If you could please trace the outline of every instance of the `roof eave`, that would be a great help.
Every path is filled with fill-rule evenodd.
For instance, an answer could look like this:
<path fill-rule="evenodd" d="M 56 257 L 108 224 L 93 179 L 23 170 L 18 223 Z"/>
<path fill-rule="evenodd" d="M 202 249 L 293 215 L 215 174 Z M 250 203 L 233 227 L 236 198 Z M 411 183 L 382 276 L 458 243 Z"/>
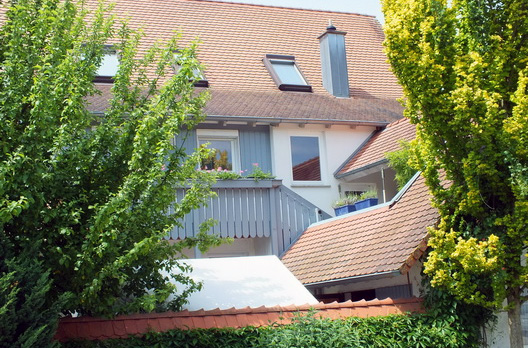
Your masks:
<path fill-rule="evenodd" d="M 207 115 L 206 120 L 209 121 L 226 121 L 256 123 L 263 123 L 273 125 L 277 125 L 281 123 L 300 124 L 310 124 L 333 125 L 361 126 L 380 127 L 384 127 L 391 122 L 379 121 L 357 120 L 322 119 L 312 118 L 297 118 L 275 117 L 238 116 L 230 115 Z"/>
<path fill-rule="evenodd" d="M 355 283 L 362 282 L 368 280 L 373 280 L 386 278 L 390 278 L 398 276 L 402 274 L 398 268 L 394 270 L 386 271 L 362 275 L 358 275 L 344 278 L 325 280 L 316 282 L 308 283 L 303 283 L 304 286 L 308 288 L 313 288 L 339 285 L 343 283 Z"/>

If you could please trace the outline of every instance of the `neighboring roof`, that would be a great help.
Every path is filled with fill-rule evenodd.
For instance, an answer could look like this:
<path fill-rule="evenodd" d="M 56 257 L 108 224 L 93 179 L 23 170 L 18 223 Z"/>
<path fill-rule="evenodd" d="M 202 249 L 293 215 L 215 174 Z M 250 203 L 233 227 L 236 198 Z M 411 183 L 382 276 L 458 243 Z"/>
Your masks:
<path fill-rule="evenodd" d="M 341 319 L 349 317 L 361 317 L 384 316 L 391 314 L 404 314 L 410 312 L 423 312 L 422 300 L 415 298 L 393 300 L 389 298 L 382 300 L 378 300 L 336 303 L 327 304 L 321 303 L 313 305 L 295 306 L 282 306 L 217 310 L 188 312 L 190 311 L 141 314 L 124 316 L 119 316 L 114 319 L 108 319 L 87 317 L 71 318 L 64 318 L 60 320 L 55 339 L 61 341 L 76 339 L 99 340 L 114 338 L 126 338 L 132 335 L 140 335 L 150 331 L 161 332 L 174 329 L 185 330 L 199 328 L 205 329 L 229 327 L 238 328 L 250 326 L 259 327 L 274 324 L 289 324 L 293 318 L 301 313 L 305 314 L 314 309 L 317 310 L 317 317 L 336 319 Z"/>
<path fill-rule="evenodd" d="M 130 17 L 129 24 L 133 27 L 142 27 L 146 36 L 142 42 L 141 51 L 156 41 L 170 37 L 175 29 L 183 31 L 181 42 L 184 46 L 197 36 L 200 40 L 199 59 L 206 66 L 205 74 L 213 97 L 206 110 L 207 115 L 298 119 L 303 118 L 310 119 L 391 122 L 401 117 L 403 108 L 394 100 L 402 96 L 402 90 L 390 69 L 382 44 L 384 37 L 380 24 L 371 16 L 348 13 L 209 1 L 187 0 L 116 0 L 114 13 Z M 318 36 L 325 32 L 329 19 L 341 31 L 348 32 L 345 37 L 351 98 L 343 99 L 333 97 L 323 87 Z M 309 83 L 313 88 L 313 93 L 279 91 L 262 61 L 266 54 L 292 55 Z M 94 111 L 104 110 L 104 103 L 93 103 Z"/>
<path fill-rule="evenodd" d="M 410 141 L 414 139 L 416 131 L 414 126 L 407 118 L 403 118 L 390 124 L 385 128 L 377 132 L 362 146 L 339 168 L 335 175 L 338 178 L 353 174 L 359 172 L 368 167 L 388 162 L 384 154 L 395 151 L 400 149 L 400 140 Z"/>
<path fill-rule="evenodd" d="M 191 277 L 198 282 L 203 282 L 203 288 L 198 292 L 191 294 L 188 299 L 189 303 L 184 305 L 183 309 L 194 310 L 202 310 L 220 309 L 267 306 L 317 304 L 318 302 L 281 262 L 275 255 L 265 256 L 191 259 L 181 261 L 192 267 Z M 174 272 L 180 272 L 179 268 Z"/>
<path fill-rule="evenodd" d="M 426 247 L 426 227 L 435 225 L 439 216 L 436 209 L 431 206 L 429 193 L 422 177 L 417 175 L 396 197 L 393 201 L 365 211 L 359 211 L 340 217 L 314 224 L 307 229 L 282 258 L 283 262 L 301 282 L 307 285 L 319 283 L 399 272 L 405 274 Z"/>

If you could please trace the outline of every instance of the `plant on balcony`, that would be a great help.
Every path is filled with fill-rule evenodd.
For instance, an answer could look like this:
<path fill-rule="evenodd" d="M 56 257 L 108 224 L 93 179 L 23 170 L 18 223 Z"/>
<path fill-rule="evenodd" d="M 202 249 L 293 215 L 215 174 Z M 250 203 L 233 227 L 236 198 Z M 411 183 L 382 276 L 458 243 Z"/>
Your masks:
<path fill-rule="evenodd" d="M 236 180 L 242 178 L 242 177 L 241 173 L 239 173 L 219 167 L 219 168 L 208 170 L 202 170 L 204 171 L 211 174 L 212 175 L 218 180 Z"/>
<path fill-rule="evenodd" d="M 253 167 L 252 172 L 247 175 L 248 178 L 252 178 L 256 181 L 269 179 L 273 179 L 276 177 L 269 172 L 265 172 L 260 168 L 258 163 L 252 163 Z"/>
<path fill-rule="evenodd" d="M 336 216 L 339 216 L 356 210 L 355 203 L 359 200 L 359 196 L 354 194 L 349 194 L 335 201 L 332 205 L 334 209 Z"/>
<path fill-rule="evenodd" d="M 369 190 L 364 192 L 360 195 L 358 200 L 355 205 L 356 206 L 356 210 L 359 210 L 367 208 L 378 204 L 377 191 L 375 190 Z"/>
<path fill-rule="evenodd" d="M 253 167 L 252 171 L 245 176 L 244 177 L 244 173 L 248 171 L 246 170 L 238 172 L 233 171 L 219 167 L 215 169 L 202 169 L 202 171 L 209 173 L 214 176 L 218 180 L 235 180 L 243 178 L 252 178 L 257 182 L 260 180 L 273 179 L 276 177 L 269 172 L 265 172 L 259 167 L 258 163 L 253 163 Z"/>

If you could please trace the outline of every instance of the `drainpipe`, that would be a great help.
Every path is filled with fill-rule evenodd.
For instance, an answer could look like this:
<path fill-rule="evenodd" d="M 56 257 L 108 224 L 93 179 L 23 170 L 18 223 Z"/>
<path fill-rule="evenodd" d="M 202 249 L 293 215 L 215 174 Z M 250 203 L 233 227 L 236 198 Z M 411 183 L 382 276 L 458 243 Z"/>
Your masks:
<path fill-rule="evenodd" d="M 382 191 L 383 201 L 385 204 L 386 200 L 386 196 L 385 183 L 384 168 L 381 168 L 381 172 L 382 186 Z"/>

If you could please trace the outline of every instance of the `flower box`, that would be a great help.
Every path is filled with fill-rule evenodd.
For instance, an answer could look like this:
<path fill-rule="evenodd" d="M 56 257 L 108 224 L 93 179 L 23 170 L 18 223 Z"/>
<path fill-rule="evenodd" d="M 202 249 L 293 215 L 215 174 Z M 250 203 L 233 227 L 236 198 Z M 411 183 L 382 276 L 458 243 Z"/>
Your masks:
<path fill-rule="evenodd" d="M 356 208 L 354 204 L 348 204 L 350 205 L 339 206 L 341 207 L 334 208 L 335 214 L 337 216 L 343 215 L 354 211 L 356 210 Z"/>
<path fill-rule="evenodd" d="M 369 207 L 374 206 L 378 204 L 378 198 L 368 198 L 359 201 L 355 203 L 355 208 L 356 212 L 358 210 L 364 209 Z"/>

